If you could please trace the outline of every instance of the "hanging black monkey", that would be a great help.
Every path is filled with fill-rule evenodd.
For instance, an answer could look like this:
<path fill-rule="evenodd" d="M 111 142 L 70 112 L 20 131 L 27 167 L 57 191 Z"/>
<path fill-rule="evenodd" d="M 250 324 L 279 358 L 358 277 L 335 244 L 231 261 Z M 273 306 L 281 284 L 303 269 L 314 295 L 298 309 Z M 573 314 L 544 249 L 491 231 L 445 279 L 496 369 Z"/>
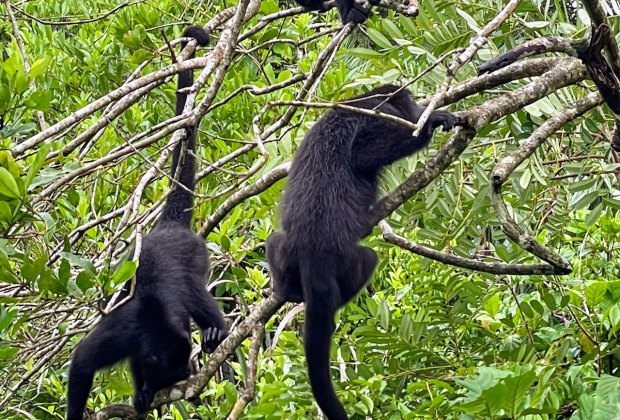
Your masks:
<path fill-rule="evenodd" d="M 189 360 L 191 351 L 190 318 L 194 320 L 202 330 L 202 350 L 211 353 L 227 335 L 227 326 L 217 303 L 204 287 L 209 268 L 207 249 L 203 239 L 191 231 L 195 166 L 194 153 L 197 127 L 191 127 L 186 132 L 187 153 L 179 170 L 178 182 L 183 186 L 174 186 L 168 197 L 158 224 L 143 240 L 136 277 L 135 291 L 132 298 L 103 318 L 93 331 L 75 347 L 69 377 L 67 420 L 81 420 L 95 372 L 125 359 L 129 360 L 135 388 L 134 407 L 142 414 L 149 409 L 156 392 L 190 376 Z M 187 97 L 186 89 L 193 85 L 192 69 L 179 73 L 176 98 L 176 116 L 182 113 Z M 187 28 L 183 36 L 195 38 L 202 47 L 208 44 L 208 35 L 201 26 Z M 182 148 L 181 141 L 173 150 L 172 175 L 174 179 Z M 128 285 L 121 295 L 128 295 Z"/>

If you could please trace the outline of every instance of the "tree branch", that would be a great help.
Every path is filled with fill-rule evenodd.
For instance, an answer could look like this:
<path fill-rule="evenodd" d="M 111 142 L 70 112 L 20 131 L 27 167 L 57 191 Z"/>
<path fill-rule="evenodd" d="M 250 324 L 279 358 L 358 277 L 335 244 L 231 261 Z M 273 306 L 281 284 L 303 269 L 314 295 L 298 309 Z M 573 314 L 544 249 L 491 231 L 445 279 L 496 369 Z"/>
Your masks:
<path fill-rule="evenodd" d="M 379 224 L 385 241 L 407 250 L 413 253 L 445 264 L 476 271 L 485 272 L 498 275 L 546 275 L 555 274 L 553 267 L 547 264 L 511 264 L 500 262 L 490 262 L 480 261 L 451 254 L 447 254 L 415 243 L 394 233 L 387 221 L 383 220 Z"/>
<path fill-rule="evenodd" d="M 598 28 L 605 26 L 609 28 L 610 26 L 607 16 L 599 1 L 600 0 L 581 0 L 581 1 L 592 21 L 592 26 Z M 605 51 L 606 51 L 610 58 L 609 63 L 613 72 L 617 75 L 620 75 L 620 51 L 617 42 L 613 36 L 604 36 L 602 39 Z"/>
<path fill-rule="evenodd" d="M 574 39 L 550 36 L 538 38 L 524 42 L 513 49 L 490 60 L 478 67 L 478 75 L 494 72 L 524 58 L 551 52 L 561 52 L 573 57 L 577 57 L 577 51 L 585 46 L 583 39 Z"/>
<path fill-rule="evenodd" d="M 417 123 L 418 127 L 412 135 L 418 136 L 431 114 L 436 108 L 438 103 L 442 102 L 447 92 L 450 85 L 461 67 L 471 60 L 476 53 L 488 40 L 488 36 L 494 31 L 510 16 L 521 0 L 510 0 L 506 6 L 498 13 L 496 17 L 486 24 L 472 39 L 469 46 L 454 60 L 448 68 L 446 76 L 438 92 L 432 97 Z"/>
<path fill-rule="evenodd" d="M 247 371 L 245 383 L 245 389 L 242 395 L 236 402 L 226 420 L 237 420 L 242 414 L 247 405 L 254 399 L 257 377 L 258 357 L 265 331 L 264 330 L 264 324 L 260 323 L 254 326 L 247 363 Z"/>
<path fill-rule="evenodd" d="M 492 171 L 490 192 L 491 200 L 501 224 L 502 229 L 507 236 L 522 248 L 546 262 L 552 266 L 556 274 L 569 274 L 572 270 L 572 266 L 569 261 L 538 242 L 522 228 L 510 215 L 506 204 L 501 195 L 502 186 L 507 178 L 522 162 L 533 154 L 538 147 L 546 141 L 548 137 L 560 129 L 563 125 L 604 102 L 599 94 L 592 93 L 585 98 L 577 102 L 574 106 L 551 118 L 535 130 L 529 138 L 525 141 L 510 155 L 500 160 Z"/>

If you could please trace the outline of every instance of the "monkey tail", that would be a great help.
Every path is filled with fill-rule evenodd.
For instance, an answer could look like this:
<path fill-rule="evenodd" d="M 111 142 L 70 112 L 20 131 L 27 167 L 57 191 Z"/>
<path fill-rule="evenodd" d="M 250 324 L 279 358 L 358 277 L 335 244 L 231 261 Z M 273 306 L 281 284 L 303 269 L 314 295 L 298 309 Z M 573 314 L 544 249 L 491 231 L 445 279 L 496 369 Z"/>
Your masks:
<path fill-rule="evenodd" d="M 172 159 L 171 175 L 174 179 L 178 167 L 183 143 L 186 142 L 187 146 L 177 181 L 181 186 L 172 184 L 172 190 L 168 197 L 159 221 L 166 222 L 178 222 L 185 226 L 189 227 L 191 223 L 193 202 L 193 193 L 195 186 L 195 158 L 193 154 L 195 148 L 197 127 L 188 127 L 186 131 L 186 138 L 175 146 Z M 181 115 L 185 106 L 188 94 L 187 89 L 193 85 L 193 70 L 185 70 L 178 74 L 176 98 L 176 115 Z M 207 46 L 209 39 L 208 33 L 201 26 L 191 26 L 184 31 L 183 36 L 196 39 L 199 46 Z M 181 50 L 185 47 L 187 43 L 182 43 Z M 193 54 L 188 58 L 194 58 Z"/>
<path fill-rule="evenodd" d="M 335 329 L 334 316 L 341 303 L 339 288 L 336 276 L 336 261 L 330 256 L 322 258 L 314 254 L 312 258 L 300 259 L 300 270 L 305 306 L 304 344 L 309 378 L 313 394 L 320 408 L 329 420 L 348 420 L 345 409 L 338 399 L 331 380 L 330 369 L 330 357 L 331 339 Z"/>

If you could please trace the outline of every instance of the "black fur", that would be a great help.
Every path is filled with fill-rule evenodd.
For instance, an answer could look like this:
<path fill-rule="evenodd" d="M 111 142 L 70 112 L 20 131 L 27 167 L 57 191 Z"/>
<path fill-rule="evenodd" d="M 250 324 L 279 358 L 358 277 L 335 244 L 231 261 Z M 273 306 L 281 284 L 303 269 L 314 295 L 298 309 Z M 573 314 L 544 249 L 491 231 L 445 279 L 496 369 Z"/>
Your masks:
<path fill-rule="evenodd" d="M 354 0 L 335 0 L 336 4 L 342 23 L 345 24 L 352 22 L 358 24 L 362 23 L 369 17 L 370 13 L 369 5 L 364 5 Z M 309 10 L 316 10 L 322 12 L 326 11 L 325 0 L 296 0 L 297 3 Z M 379 0 L 369 0 L 368 3 L 375 4 L 379 2 Z"/>
<path fill-rule="evenodd" d="M 413 137 L 410 129 L 381 118 L 342 110 L 332 110 L 319 120 L 307 134 L 293 161 L 284 198 L 282 213 L 283 233 L 273 233 L 268 239 L 266 249 L 272 275 L 274 292 L 288 301 L 305 303 L 306 317 L 304 335 L 305 350 L 311 387 L 319 406 L 330 420 L 347 419 L 347 415 L 332 386 L 329 362 L 331 338 L 335 329 L 334 316 L 337 310 L 353 298 L 367 283 L 377 263 L 375 251 L 356 243 L 371 231 L 373 222 L 370 210 L 377 198 L 377 181 L 382 168 L 425 147 L 429 142 L 436 126 L 450 131 L 454 124 L 454 117 L 447 111 L 434 111 L 418 137 Z M 415 124 L 425 109 L 413 101 L 407 90 L 387 84 L 344 103 L 366 109 L 374 109 L 403 118 Z"/>
<path fill-rule="evenodd" d="M 135 387 L 134 407 L 142 414 L 150 408 L 155 392 L 188 377 L 191 371 L 189 361 L 191 348 L 190 333 L 190 316 L 202 330 L 202 347 L 205 352 L 213 351 L 227 334 L 227 326 L 220 310 L 204 285 L 209 269 L 207 249 L 202 238 L 191 231 L 194 179 L 194 152 L 196 136 L 195 129 L 187 129 L 187 151 L 181 166 L 178 180 L 185 188 L 173 185 L 159 222 L 152 232 L 144 238 L 136 276 L 135 294 L 131 299 L 103 318 L 92 333 L 79 343 L 73 354 L 69 378 L 68 405 L 67 419 L 72 420 L 82 419 L 84 410 L 95 372 L 125 359 L 129 360 Z M 176 114 L 181 115 L 188 93 L 182 90 L 193 85 L 192 70 L 179 74 L 176 109 Z M 191 27 L 185 31 L 184 36 L 196 38 L 200 45 L 207 45 L 209 35 L 200 27 Z M 183 145 L 179 144 L 174 148 L 172 170 L 174 176 Z M 128 295 L 127 284 L 120 297 Z"/>

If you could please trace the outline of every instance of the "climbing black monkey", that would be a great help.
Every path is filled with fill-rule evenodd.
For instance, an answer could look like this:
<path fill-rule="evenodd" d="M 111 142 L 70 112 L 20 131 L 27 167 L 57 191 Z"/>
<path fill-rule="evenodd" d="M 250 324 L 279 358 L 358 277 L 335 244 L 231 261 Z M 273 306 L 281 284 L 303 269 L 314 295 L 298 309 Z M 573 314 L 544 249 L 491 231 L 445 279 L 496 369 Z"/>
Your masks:
<path fill-rule="evenodd" d="M 362 4 L 353 0 L 335 0 L 336 5 L 342 22 L 344 24 L 351 22 L 359 24 L 364 22 L 370 16 L 370 4 L 375 4 L 379 2 L 379 0 L 368 0 L 368 4 Z M 326 11 L 325 0 L 296 0 L 297 3 L 309 10 L 316 10 L 322 12 Z"/>
<path fill-rule="evenodd" d="M 179 170 L 178 183 L 183 186 L 174 186 L 168 197 L 157 225 L 143 240 L 133 297 L 101 320 L 95 329 L 76 346 L 72 359 L 69 380 L 67 420 L 81 420 L 95 371 L 125 359 L 129 360 L 135 387 L 134 407 L 142 414 L 150 408 L 155 392 L 188 377 L 190 373 L 189 361 L 191 349 L 190 318 L 194 320 L 202 330 L 202 350 L 212 352 L 227 334 L 227 326 L 221 312 L 213 298 L 207 291 L 204 283 L 209 270 L 207 250 L 203 239 L 191 231 L 195 165 L 194 153 L 197 127 L 186 129 L 187 152 Z M 176 100 L 176 115 L 182 114 L 188 93 L 186 89 L 193 85 L 192 69 L 179 73 Z M 183 36 L 195 38 L 202 47 L 208 43 L 208 35 L 203 28 L 197 26 L 186 29 Z M 172 173 L 173 179 L 180 159 L 182 145 L 180 141 L 173 151 Z M 121 296 L 128 294 L 129 286 L 126 284 Z"/>
<path fill-rule="evenodd" d="M 370 233 L 373 223 L 371 208 L 377 197 L 377 181 L 383 167 L 415 152 L 428 144 L 435 128 L 441 126 L 446 131 L 454 127 L 454 116 L 447 111 L 433 111 L 418 137 L 413 137 L 410 129 L 382 118 L 334 108 L 321 118 L 309 131 L 293 160 L 283 201 L 281 221 L 284 233 L 273 233 L 267 240 L 266 251 L 272 274 L 274 292 L 289 302 L 305 302 L 304 344 L 311 388 L 319 406 L 330 420 L 340 420 L 349 418 L 338 399 L 331 382 L 329 359 L 331 338 L 335 329 L 334 316 L 337 310 L 353 298 L 367 283 L 377 263 L 376 253 L 369 248 L 357 245 L 358 241 Z M 415 103 L 407 90 L 391 85 L 386 85 L 349 100 L 345 104 L 366 109 L 373 109 L 405 119 L 413 123 L 417 122 L 425 108 Z"/>

